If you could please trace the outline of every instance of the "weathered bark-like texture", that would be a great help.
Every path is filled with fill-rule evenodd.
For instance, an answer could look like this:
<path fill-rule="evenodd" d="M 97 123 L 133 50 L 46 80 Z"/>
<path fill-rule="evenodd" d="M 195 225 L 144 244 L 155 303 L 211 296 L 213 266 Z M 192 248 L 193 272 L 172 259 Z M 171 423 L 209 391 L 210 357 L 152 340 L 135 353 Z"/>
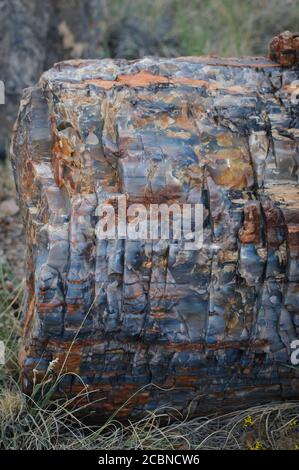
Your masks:
<path fill-rule="evenodd" d="M 299 205 L 298 166 L 299 118 L 296 91 L 299 76 L 297 67 L 288 69 L 266 59 L 236 59 L 196 58 L 160 59 L 146 58 L 132 63 L 123 60 L 71 61 L 59 64 L 43 75 L 38 85 L 24 93 L 12 145 L 12 157 L 27 236 L 27 293 L 25 313 L 24 344 L 21 360 L 24 387 L 29 390 L 32 385 L 33 373 L 42 375 L 52 360 L 58 358 L 57 371 L 64 364 L 64 370 L 78 374 L 94 393 L 91 398 L 104 399 L 93 406 L 103 416 L 115 409 L 142 387 L 151 384 L 135 395 L 121 411 L 120 416 L 135 416 L 165 404 L 191 413 L 243 406 L 272 399 L 299 398 L 299 374 L 284 365 L 290 362 L 290 344 L 299 334 Z M 96 206 L 116 194 L 126 194 L 129 202 L 204 203 L 204 245 L 199 251 L 185 251 L 181 243 L 101 240 L 95 236 Z M 63 379 L 58 392 L 73 394 L 82 388 L 80 380 L 74 375 Z"/>

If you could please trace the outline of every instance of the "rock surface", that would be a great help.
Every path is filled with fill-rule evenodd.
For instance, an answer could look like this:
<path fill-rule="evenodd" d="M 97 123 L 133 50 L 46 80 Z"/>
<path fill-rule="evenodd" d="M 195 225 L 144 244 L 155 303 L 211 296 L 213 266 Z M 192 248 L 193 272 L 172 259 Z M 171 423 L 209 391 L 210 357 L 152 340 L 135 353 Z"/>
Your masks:
<path fill-rule="evenodd" d="M 10 198 L 8 199 L 7 199 L 1 203 L 0 204 L 0 217 L 7 216 L 12 216 L 16 215 L 19 211 L 19 208 L 14 198 Z"/>
<path fill-rule="evenodd" d="M 112 60 L 84 60 L 61 63 L 42 76 L 37 86 L 24 92 L 13 138 L 12 158 L 27 238 L 27 289 L 23 349 L 20 357 L 24 388 L 31 390 L 34 370 L 41 378 L 52 360 L 57 359 L 56 369 L 75 374 L 64 377 L 57 393 L 75 394 L 83 388 L 78 374 L 98 401 L 92 407 L 102 418 L 129 400 L 119 413 L 119 417 L 135 416 L 169 405 L 183 412 L 198 413 L 239 407 L 274 399 L 298 398 L 299 378 L 295 370 L 284 366 L 290 363 L 290 344 L 299 334 L 299 212 L 298 157 L 299 119 L 297 97 L 299 69 L 282 67 L 266 59 L 177 58 L 171 59 L 146 58 L 138 61 Z M 108 201 L 117 194 L 125 194 L 130 202 L 204 203 L 204 245 L 198 251 L 185 251 L 183 244 L 164 241 L 101 240 L 96 237 L 97 208 L 100 201 Z"/>

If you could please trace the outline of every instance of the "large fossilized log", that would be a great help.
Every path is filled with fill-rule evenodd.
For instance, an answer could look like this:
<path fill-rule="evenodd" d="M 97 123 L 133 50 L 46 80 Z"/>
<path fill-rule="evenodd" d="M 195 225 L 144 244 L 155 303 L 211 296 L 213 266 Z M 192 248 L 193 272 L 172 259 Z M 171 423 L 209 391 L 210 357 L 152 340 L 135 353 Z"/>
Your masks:
<path fill-rule="evenodd" d="M 298 398 L 299 380 L 295 370 L 284 366 L 290 362 L 290 344 L 299 334 L 299 214 L 298 159 L 299 117 L 296 91 L 298 87 L 298 67 L 286 68 L 267 59 L 236 59 L 196 58 L 159 59 L 147 58 L 131 62 L 120 60 L 71 61 L 58 64 L 42 76 L 37 86 L 25 91 L 13 137 L 12 156 L 27 236 L 27 293 L 24 320 L 24 338 L 21 363 L 24 388 L 31 389 L 33 374 L 42 376 L 51 361 L 57 359 L 56 367 L 77 374 L 94 393 L 92 399 L 103 399 L 92 406 L 104 417 L 131 397 L 119 416 L 135 416 L 163 405 L 194 413 L 246 405 L 271 399 Z M 162 240 L 144 241 L 98 239 L 95 232 L 98 203 L 124 193 L 130 202 L 204 203 L 204 244 L 198 251 L 187 251 L 181 243 Z M 82 383 L 76 375 L 67 375 L 61 383 L 58 392 L 73 394 L 82 389 Z"/>

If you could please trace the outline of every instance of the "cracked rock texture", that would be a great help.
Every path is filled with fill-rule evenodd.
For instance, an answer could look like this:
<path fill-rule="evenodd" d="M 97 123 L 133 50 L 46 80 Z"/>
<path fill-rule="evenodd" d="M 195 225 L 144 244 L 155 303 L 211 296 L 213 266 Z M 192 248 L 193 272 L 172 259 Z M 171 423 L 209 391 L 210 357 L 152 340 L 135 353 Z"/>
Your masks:
<path fill-rule="evenodd" d="M 60 63 L 42 76 L 37 86 L 24 92 L 12 142 L 12 158 L 27 238 L 27 289 L 24 311 L 24 340 L 20 358 L 24 388 L 31 390 L 34 368 L 41 378 L 51 361 L 58 357 L 56 368 L 77 374 L 93 393 L 90 399 L 101 399 L 91 407 L 102 418 L 129 400 L 119 413 L 120 418 L 132 417 L 169 405 L 183 412 L 192 414 L 240 407 L 271 400 L 299 398 L 299 378 L 295 370 L 284 366 L 290 363 L 290 344 L 299 334 L 299 200 L 298 173 L 299 111 L 296 91 L 298 87 L 298 68 L 285 68 L 266 59 L 191 58 L 170 59 L 146 58 L 137 61 L 113 60 L 83 60 Z M 99 240 L 95 233 L 97 205 L 117 194 L 126 194 L 130 202 L 204 203 L 204 245 L 199 251 L 186 251 L 181 243 L 162 241 Z M 56 393 L 74 395 L 83 388 L 77 375 L 68 375 L 61 382 Z"/>

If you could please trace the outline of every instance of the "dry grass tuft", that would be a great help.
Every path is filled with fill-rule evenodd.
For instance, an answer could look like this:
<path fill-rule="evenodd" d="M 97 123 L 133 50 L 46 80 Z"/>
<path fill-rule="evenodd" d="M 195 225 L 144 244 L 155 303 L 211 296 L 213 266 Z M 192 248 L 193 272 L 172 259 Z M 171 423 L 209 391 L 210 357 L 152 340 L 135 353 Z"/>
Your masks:
<path fill-rule="evenodd" d="M 16 417 L 23 409 L 25 402 L 24 398 L 20 392 L 15 390 L 11 390 L 4 388 L 0 393 L 0 419 L 3 421 L 8 419 L 14 420 Z"/>

